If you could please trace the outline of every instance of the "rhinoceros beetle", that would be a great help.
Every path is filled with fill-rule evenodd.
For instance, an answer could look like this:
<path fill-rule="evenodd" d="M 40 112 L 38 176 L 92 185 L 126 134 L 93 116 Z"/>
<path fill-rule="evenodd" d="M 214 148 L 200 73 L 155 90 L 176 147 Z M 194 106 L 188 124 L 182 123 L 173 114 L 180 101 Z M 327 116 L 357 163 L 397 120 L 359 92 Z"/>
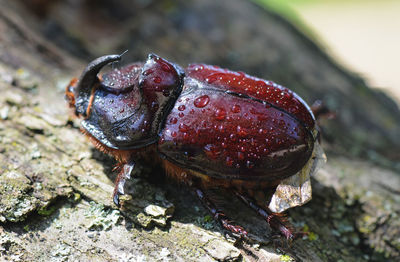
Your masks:
<path fill-rule="evenodd" d="M 190 186 L 213 216 L 225 229 L 242 238 L 248 238 L 248 231 L 231 221 L 214 202 L 207 192 L 211 188 L 225 188 L 231 191 L 264 218 L 271 226 L 289 239 L 296 235 L 281 213 L 291 207 L 304 204 L 311 198 L 310 176 L 315 172 L 324 156 L 318 142 L 318 128 L 312 111 L 302 99 L 292 91 L 275 83 L 248 75 L 242 72 L 236 72 L 210 65 L 192 64 L 185 69 L 151 53 L 146 62 L 134 63 L 102 75 L 98 74 L 105 65 L 121 60 L 121 55 L 106 55 L 92 61 L 83 72 L 79 80 L 73 79 L 66 89 L 66 98 L 75 115 L 83 118 L 82 129 L 98 149 L 113 156 L 119 163 L 120 171 L 116 179 L 113 200 L 119 207 L 119 195 L 124 194 L 124 185 L 138 160 L 146 158 L 161 165 L 169 176 Z"/>

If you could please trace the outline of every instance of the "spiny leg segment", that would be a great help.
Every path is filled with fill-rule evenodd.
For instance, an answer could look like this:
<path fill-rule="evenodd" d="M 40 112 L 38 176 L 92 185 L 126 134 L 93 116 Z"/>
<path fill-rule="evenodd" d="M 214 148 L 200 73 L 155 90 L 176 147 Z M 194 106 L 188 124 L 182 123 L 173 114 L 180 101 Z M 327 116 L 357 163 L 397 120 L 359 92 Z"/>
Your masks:
<path fill-rule="evenodd" d="M 119 207 L 120 206 L 119 197 L 120 195 L 124 195 L 124 187 L 126 180 L 131 178 L 131 172 L 132 172 L 135 165 L 135 164 L 132 160 L 127 163 L 123 164 L 118 175 L 115 181 L 115 185 L 113 193 L 113 200 L 115 204 Z"/>
<path fill-rule="evenodd" d="M 264 209 L 256 204 L 253 199 L 246 195 L 237 191 L 234 191 L 235 195 L 240 199 L 246 204 L 249 206 L 268 222 L 272 229 L 279 231 L 282 235 L 286 237 L 286 239 L 291 240 L 295 238 L 296 237 L 296 233 L 294 233 L 294 229 L 292 225 L 291 226 L 284 215 L 279 213 L 275 213 L 271 211 L 267 208 Z"/>
<path fill-rule="evenodd" d="M 196 188 L 194 188 L 196 194 L 203 204 L 210 212 L 213 215 L 214 219 L 218 221 L 221 225 L 223 227 L 234 234 L 239 236 L 239 237 L 244 239 L 249 240 L 248 233 L 244 228 L 238 225 L 234 224 L 234 222 L 229 219 L 214 203 L 205 193 L 205 192 L 200 189 Z"/>

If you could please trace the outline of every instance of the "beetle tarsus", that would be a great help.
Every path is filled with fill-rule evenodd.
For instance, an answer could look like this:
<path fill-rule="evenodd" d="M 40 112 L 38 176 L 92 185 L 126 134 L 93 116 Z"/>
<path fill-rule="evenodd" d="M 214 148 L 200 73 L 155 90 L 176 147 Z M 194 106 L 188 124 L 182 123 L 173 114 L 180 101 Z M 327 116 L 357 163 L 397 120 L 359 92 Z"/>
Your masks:
<path fill-rule="evenodd" d="M 205 193 L 205 192 L 199 189 L 195 189 L 195 192 L 198 197 L 206 208 L 210 211 L 216 221 L 218 221 L 221 225 L 224 228 L 240 238 L 249 241 L 248 232 L 242 227 L 238 225 L 234 224 L 234 222 L 229 219 L 214 203 Z"/>
<path fill-rule="evenodd" d="M 120 207 L 119 194 L 114 192 L 113 197 L 113 201 L 117 207 Z"/>
<path fill-rule="evenodd" d="M 120 206 L 119 196 L 125 194 L 124 189 L 124 187 L 126 180 L 131 178 L 131 176 L 130 175 L 135 165 L 136 164 L 132 161 L 129 162 L 123 165 L 115 181 L 115 185 L 113 193 L 113 200 L 115 204 L 116 204 L 119 208 Z"/>
<path fill-rule="evenodd" d="M 235 194 L 246 204 L 250 207 L 258 214 L 266 220 L 271 227 L 272 229 L 276 230 L 282 234 L 286 239 L 290 241 L 297 237 L 298 235 L 299 234 L 293 232 L 294 230 L 292 225 L 288 222 L 283 214 L 274 213 L 267 208 L 264 209 L 256 204 L 255 203 L 252 198 L 249 197 L 242 193 L 235 191 Z"/>

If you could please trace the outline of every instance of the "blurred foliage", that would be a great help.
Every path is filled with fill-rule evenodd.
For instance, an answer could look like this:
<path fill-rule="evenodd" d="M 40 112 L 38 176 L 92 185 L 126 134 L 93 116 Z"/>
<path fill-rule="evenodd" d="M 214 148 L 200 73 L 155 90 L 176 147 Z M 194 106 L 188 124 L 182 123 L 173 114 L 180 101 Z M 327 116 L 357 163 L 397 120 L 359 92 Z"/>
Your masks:
<path fill-rule="evenodd" d="M 254 2 L 267 9 L 277 13 L 281 15 L 287 19 L 301 31 L 314 41 L 318 43 L 318 38 L 314 32 L 311 29 L 301 18 L 296 10 L 296 8 L 302 5 L 314 3 L 321 1 L 315 0 L 251 0 Z M 326 0 L 329 1 L 335 1 L 333 0 Z"/>

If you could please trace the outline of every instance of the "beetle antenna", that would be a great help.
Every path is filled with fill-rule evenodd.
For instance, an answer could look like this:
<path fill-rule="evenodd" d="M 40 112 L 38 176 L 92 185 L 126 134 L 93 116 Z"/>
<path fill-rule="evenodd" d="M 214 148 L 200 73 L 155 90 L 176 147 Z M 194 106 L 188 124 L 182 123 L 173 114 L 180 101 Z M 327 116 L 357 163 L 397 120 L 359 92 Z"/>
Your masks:
<path fill-rule="evenodd" d="M 113 61 L 111 65 L 112 69 L 115 69 L 117 63 L 121 61 L 115 61 L 114 63 Z M 119 55 L 121 58 L 122 60 L 122 56 L 128 52 L 128 49 L 126 50 Z"/>
<path fill-rule="evenodd" d="M 115 65 L 119 62 L 119 60 L 111 63 L 113 64 L 111 65 L 113 70 L 114 68 L 115 70 Z M 122 56 L 126 54 L 128 51 L 128 49 L 126 50 L 119 55 L 122 60 Z"/>

